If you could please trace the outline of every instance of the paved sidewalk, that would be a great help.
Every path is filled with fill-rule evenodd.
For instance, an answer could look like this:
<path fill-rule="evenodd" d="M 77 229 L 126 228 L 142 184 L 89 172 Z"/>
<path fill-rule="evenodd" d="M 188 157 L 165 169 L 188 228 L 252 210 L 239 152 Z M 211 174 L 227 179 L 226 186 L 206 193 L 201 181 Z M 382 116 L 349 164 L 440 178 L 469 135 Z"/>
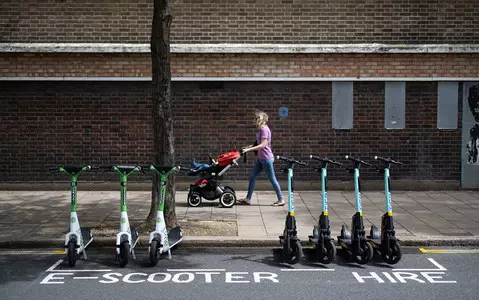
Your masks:
<path fill-rule="evenodd" d="M 404 245 L 479 245 L 479 191 L 452 191 L 406 192 L 396 191 L 392 194 L 393 202 L 393 212 L 397 236 Z M 11 247 L 43 245 L 62 246 L 64 235 L 69 225 L 69 211 L 70 191 L 0 191 L 0 247 Z M 239 204 L 229 209 L 218 207 L 218 201 L 204 201 L 200 207 L 188 207 L 186 201 L 186 192 L 178 190 L 176 200 L 178 220 L 220 220 L 236 222 L 238 236 L 185 236 L 185 244 L 222 245 L 244 245 L 248 244 L 279 245 L 278 237 L 283 231 L 287 207 L 273 207 L 269 205 L 276 199 L 273 192 L 259 191 L 254 194 L 252 205 Z M 103 224 L 119 222 L 119 191 L 78 191 L 78 215 L 82 227 L 97 227 Z M 295 213 L 300 240 L 306 241 L 321 212 L 321 200 L 320 191 L 295 192 Z M 329 191 L 330 217 L 331 229 L 335 238 L 339 233 L 342 223 L 350 226 L 351 218 L 355 211 L 354 191 Z M 365 225 L 368 233 L 371 223 L 380 227 L 381 216 L 385 211 L 384 195 L 381 191 L 362 192 Z M 128 191 L 128 205 L 130 222 L 141 221 L 148 215 L 150 204 L 150 192 Z M 242 198 L 247 192 L 237 191 L 238 198 Z M 106 242 L 114 245 L 114 234 Z M 98 238 L 92 242 L 99 244 L 102 239 Z M 146 240 L 148 236 L 142 236 L 142 241 Z"/>

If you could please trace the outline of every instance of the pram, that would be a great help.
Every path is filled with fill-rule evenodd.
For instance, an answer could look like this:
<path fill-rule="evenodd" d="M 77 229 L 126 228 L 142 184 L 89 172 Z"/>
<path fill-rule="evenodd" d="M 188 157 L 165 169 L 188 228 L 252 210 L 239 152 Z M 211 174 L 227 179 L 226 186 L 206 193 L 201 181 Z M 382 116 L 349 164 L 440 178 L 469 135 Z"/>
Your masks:
<path fill-rule="evenodd" d="M 193 161 L 191 164 L 193 168 L 188 173 L 189 176 L 198 176 L 200 177 L 195 183 L 190 185 L 189 188 L 187 199 L 189 206 L 196 207 L 200 205 L 203 199 L 211 201 L 218 199 L 222 207 L 230 208 L 234 206 L 237 198 L 234 189 L 229 186 L 224 186 L 219 183 L 219 181 L 224 173 L 233 166 L 238 166 L 237 162 L 241 156 L 241 152 L 235 150 L 219 155 L 217 160 L 215 160 L 209 155 L 210 164 L 203 164 Z"/>

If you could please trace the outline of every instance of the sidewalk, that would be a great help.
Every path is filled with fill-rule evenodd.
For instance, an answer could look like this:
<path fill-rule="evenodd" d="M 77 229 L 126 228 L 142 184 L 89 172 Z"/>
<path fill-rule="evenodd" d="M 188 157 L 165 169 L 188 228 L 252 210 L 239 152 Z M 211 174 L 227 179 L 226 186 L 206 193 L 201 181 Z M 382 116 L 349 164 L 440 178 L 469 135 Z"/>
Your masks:
<path fill-rule="evenodd" d="M 451 191 L 409 192 L 393 191 L 393 212 L 397 236 L 403 245 L 417 246 L 438 245 L 479 245 L 479 191 Z M 279 246 L 279 236 L 283 231 L 287 207 L 273 207 L 269 205 L 275 200 L 274 192 L 260 191 L 256 192 L 251 205 L 239 204 L 229 209 L 218 207 L 218 201 L 204 201 L 200 207 L 188 207 L 186 201 L 186 192 L 178 190 L 176 198 L 176 209 L 178 221 L 228 221 L 236 235 L 224 236 L 185 236 L 183 244 L 187 245 L 230 246 Z M 66 191 L 0 191 L 0 247 L 62 247 L 65 233 L 68 229 L 70 192 Z M 113 228 L 111 237 L 94 237 L 93 245 L 114 245 L 115 232 L 119 224 L 119 191 L 79 191 L 78 196 L 78 214 L 81 226 L 94 228 L 108 225 Z M 294 193 L 296 218 L 299 238 L 306 243 L 321 212 L 321 200 L 320 191 L 303 191 Z M 335 241 L 342 224 L 350 226 L 351 218 L 355 211 L 354 191 L 330 191 L 328 195 L 331 228 Z M 368 233 L 371 224 L 375 224 L 379 229 L 381 217 L 385 209 L 384 195 L 381 191 L 362 192 L 363 208 L 365 225 Z M 131 224 L 138 223 L 145 219 L 149 211 L 150 203 L 150 192 L 128 191 L 128 211 Z M 147 234 L 141 235 L 142 246 L 147 245 Z M 244 197 L 246 191 L 237 191 L 238 198 Z"/>

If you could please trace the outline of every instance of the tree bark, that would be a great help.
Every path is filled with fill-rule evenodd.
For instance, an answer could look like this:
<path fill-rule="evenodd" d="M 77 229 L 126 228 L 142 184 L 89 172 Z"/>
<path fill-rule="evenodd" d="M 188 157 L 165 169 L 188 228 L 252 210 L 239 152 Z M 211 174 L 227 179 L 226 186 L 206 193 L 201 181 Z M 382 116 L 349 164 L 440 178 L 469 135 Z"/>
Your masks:
<path fill-rule="evenodd" d="M 174 167 L 175 161 L 173 122 L 171 108 L 171 76 L 170 53 L 170 27 L 172 20 L 171 0 L 154 0 L 154 11 L 152 24 L 151 41 L 152 74 L 153 94 L 153 126 L 154 142 L 155 164 Z M 168 179 L 164 213 L 165 217 L 166 227 L 171 228 L 177 226 L 177 222 L 175 210 L 175 182 L 173 174 Z M 157 201 L 159 190 L 159 176 L 155 175 L 152 186 L 151 205 L 147 221 L 151 222 L 156 219 Z"/>

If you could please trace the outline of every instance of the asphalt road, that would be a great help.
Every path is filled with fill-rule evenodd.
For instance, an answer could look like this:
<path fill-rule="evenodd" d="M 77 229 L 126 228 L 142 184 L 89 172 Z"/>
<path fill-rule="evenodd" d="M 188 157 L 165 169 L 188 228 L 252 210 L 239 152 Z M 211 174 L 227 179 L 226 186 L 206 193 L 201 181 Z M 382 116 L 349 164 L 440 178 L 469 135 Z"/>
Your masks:
<path fill-rule="evenodd" d="M 137 261 L 132 261 L 124 268 L 120 268 L 114 260 L 114 248 L 88 250 L 88 261 L 78 260 L 75 268 L 69 268 L 61 254 L 54 254 L 54 249 L 0 250 L 0 299 L 218 299 L 385 299 L 478 299 L 477 270 L 479 266 L 479 251 L 463 248 L 451 249 L 462 253 L 438 254 L 427 254 L 419 252 L 417 248 L 406 248 L 402 260 L 395 266 L 386 265 L 377 260 L 361 266 L 339 256 L 336 262 L 326 266 L 312 262 L 308 257 L 294 266 L 275 262 L 271 249 L 259 248 L 222 248 L 210 249 L 182 248 L 174 250 L 172 260 L 165 258 L 155 267 L 150 267 L 146 248 L 137 249 Z"/>

